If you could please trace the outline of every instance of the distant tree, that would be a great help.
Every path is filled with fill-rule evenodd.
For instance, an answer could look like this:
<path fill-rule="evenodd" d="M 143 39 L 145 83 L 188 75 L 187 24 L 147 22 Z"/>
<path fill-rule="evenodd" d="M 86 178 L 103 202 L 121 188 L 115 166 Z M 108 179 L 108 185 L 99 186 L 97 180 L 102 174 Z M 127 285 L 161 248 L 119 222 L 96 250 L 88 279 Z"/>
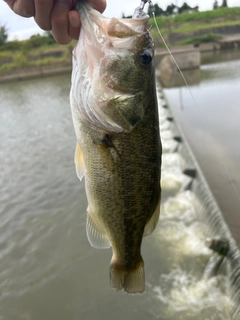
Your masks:
<path fill-rule="evenodd" d="M 219 1 L 215 0 L 213 6 L 213 8 L 214 10 L 219 8 L 218 2 Z"/>
<path fill-rule="evenodd" d="M 166 14 L 164 10 L 157 5 L 159 4 L 154 4 L 153 6 L 153 10 L 155 14 L 155 16 L 165 16 Z M 149 5 L 149 9 L 148 13 L 151 17 L 151 12 L 152 8 L 151 10 Z"/>
<path fill-rule="evenodd" d="M 194 7 L 189 6 L 185 1 L 182 6 L 178 8 L 178 12 L 180 13 L 187 12 L 198 11 L 198 6 Z"/>
<path fill-rule="evenodd" d="M 8 31 L 6 27 L 7 26 L 0 26 L 0 46 L 4 45 L 7 41 L 8 37 Z"/>
<path fill-rule="evenodd" d="M 56 42 L 56 41 L 53 36 L 51 31 L 45 31 L 44 35 L 46 38 L 46 44 L 48 45 L 55 44 Z"/>
<path fill-rule="evenodd" d="M 228 7 L 227 2 L 227 0 L 223 0 L 221 7 Z"/>
<path fill-rule="evenodd" d="M 124 13 L 122 13 L 122 18 L 130 18 L 128 19 L 132 18 L 132 15 L 127 16 L 126 17 Z"/>
<path fill-rule="evenodd" d="M 24 41 L 12 40 L 14 41 L 9 41 L 4 44 L 5 45 L 0 46 L 0 51 L 10 51 L 14 52 L 17 51 L 21 51 L 22 49 L 22 48 Z"/>
<path fill-rule="evenodd" d="M 192 8 L 190 7 L 189 6 L 185 1 L 181 7 L 179 7 L 179 13 L 181 13 L 185 11 L 188 11 Z"/>
<path fill-rule="evenodd" d="M 170 5 L 168 5 L 165 12 L 167 16 L 172 15 L 174 14 L 176 9 L 178 9 L 178 7 L 176 5 L 172 4 Z"/>

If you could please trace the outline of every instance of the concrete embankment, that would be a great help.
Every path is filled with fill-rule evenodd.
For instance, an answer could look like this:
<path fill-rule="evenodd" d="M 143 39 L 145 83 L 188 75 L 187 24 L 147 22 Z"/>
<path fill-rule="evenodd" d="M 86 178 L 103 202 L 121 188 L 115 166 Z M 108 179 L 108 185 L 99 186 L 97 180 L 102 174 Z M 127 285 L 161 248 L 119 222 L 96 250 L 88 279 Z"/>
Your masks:
<path fill-rule="evenodd" d="M 220 41 L 216 42 L 202 43 L 196 46 L 191 45 L 181 46 L 171 48 L 171 52 L 173 56 L 179 67 L 182 71 L 195 69 L 200 67 L 201 63 L 201 57 L 202 53 L 220 51 L 218 50 L 232 49 L 240 47 L 240 35 L 229 35 L 223 37 Z M 175 73 L 179 70 L 177 66 L 170 55 L 168 50 L 164 48 L 160 49 L 157 49 L 155 55 L 155 60 L 157 68 L 155 68 L 160 70 L 162 74 L 171 73 Z"/>
<path fill-rule="evenodd" d="M 70 73 L 72 69 L 72 64 L 70 63 L 62 63 L 58 64 L 50 64 L 45 66 L 33 67 L 24 68 L 7 72 L 0 74 L 0 84 L 2 83 L 6 83 L 10 82 L 27 80 L 32 79 L 46 77 L 58 75 L 68 73 Z"/>
<path fill-rule="evenodd" d="M 160 69 L 162 73 L 174 73 L 178 71 L 177 64 L 181 70 L 186 70 L 198 68 L 200 67 L 201 60 L 200 56 L 200 52 L 198 48 L 194 48 L 193 46 L 187 46 L 185 47 L 179 47 L 171 49 L 171 52 L 174 57 L 175 61 L 174 62 L 172 58 L 168 51 L 164 49 L 157 49 L 155 55 L 155 57 L 156 69 Z"/>

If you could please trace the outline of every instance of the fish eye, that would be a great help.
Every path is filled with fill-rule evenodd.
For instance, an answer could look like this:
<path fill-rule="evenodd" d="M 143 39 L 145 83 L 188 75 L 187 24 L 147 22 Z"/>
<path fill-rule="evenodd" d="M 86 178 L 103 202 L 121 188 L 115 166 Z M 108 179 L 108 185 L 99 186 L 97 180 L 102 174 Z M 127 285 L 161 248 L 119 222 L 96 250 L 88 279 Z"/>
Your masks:
<path fill-rule="evenodd" d="M 140 52 L 139 59 L 140 63 L 143 65 L 149 65 L 152 61 L 153 57 L 151 53 L 147 50 L 144 50 L 141 54 Z"/>

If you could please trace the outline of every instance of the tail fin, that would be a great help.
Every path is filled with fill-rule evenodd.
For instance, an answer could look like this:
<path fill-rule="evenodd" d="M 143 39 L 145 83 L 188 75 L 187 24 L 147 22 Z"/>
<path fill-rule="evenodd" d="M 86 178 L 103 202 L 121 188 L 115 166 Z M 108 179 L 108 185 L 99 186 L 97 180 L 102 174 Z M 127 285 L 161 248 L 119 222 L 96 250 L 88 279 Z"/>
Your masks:
<path fill-rule="evenodd" d="M 144 292 L 145 286 L 144 264 L 143 260 L 141 260 L 139 264 L 133 269 L 127 270 L 129 269 L 120 268 L 117 266 L 113 264 L 111 264 L 110 269 L 110 278 L 111 286 L 117 290 L 125 290 L 126 292 L 131 294 L 140 293 Z"/>

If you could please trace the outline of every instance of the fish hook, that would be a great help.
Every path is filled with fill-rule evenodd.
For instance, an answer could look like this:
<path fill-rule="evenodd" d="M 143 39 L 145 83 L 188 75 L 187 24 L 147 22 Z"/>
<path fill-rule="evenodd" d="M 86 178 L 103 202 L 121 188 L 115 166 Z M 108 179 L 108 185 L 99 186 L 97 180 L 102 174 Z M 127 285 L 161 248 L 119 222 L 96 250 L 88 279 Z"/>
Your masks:
<path fill-rule="evenodd" d="M 144 11 L 143 12 L 146 3 L 150 3 L 149 4 L 151 11 L 152 11 L 154 7 L 151 0 L 141 0 L 140 6 L 136 8 L 132 17 L 133 19 L 140 18 L 141 18 L 147 15 Z"/>

